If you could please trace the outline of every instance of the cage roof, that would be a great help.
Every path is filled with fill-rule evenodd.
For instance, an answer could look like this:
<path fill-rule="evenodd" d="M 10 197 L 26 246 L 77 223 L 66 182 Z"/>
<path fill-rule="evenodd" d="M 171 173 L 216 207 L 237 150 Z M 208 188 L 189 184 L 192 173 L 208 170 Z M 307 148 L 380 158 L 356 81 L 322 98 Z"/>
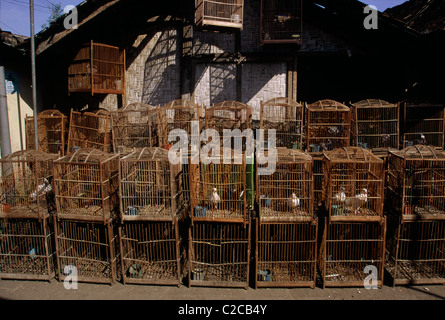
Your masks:
<path fill-rule="evenodd" d="M 394 106 L 397 104 L 393 104 L 388 102 L 384 100 L 378 99 L 365 99 L 352 104 L 357 107 L 374 107 L 372 108 L 379 107 L 383 107 Z"/>
<path fill-rule="evenodd" d="M 4 158 L 0 159 L 0 161 L 43 161 L 41 162 L 55 160 L 58 158 L 58 154 L 54 154 L 43 152 L 45 151 L 30 149 L 26 149 L 28 150 L 21 150 L 10 154 Z"/>
<path fill-rule="evenodd" d="M 277 162 L 280 163 L 288 163 L 305 162 L 307 161 L 312 162 L 312 157 L 307 153 L 300 150 L 295 149 L 291 149 L 283 147 L 278 147 L 277 149 L 276 147 L 277 153 Z"/>
<path fill-rule="evenodd" d="M 308 108 L 312 111 L 330 111 L 334 110 L 343 111 L 347 111 L 351 110 L 345 105 L 341 103 L 334 100 L 329 99 L 325 99 L 323 100 L 319 100 L 313 103 L 308 105 Z"/>
<path fill-rule="evenodd" d="M 231 100 L 229 101 L 225 101 L 215 104 L 207 109 L 228 109 L 226 110 L 235 109 L 246 109 L 250 107 L 246 104 L 236 101 Z"/>
<path fill-rule="evenodd" d="M 197 104 L 190 100 L 184 99 L 177 99 L 172 101 L 171 101 L 163 106 L 163 108 L 188 108 L 193 107 L 193 108 L 198 106 Z"/>
<path fill-rule="evenodd" d="M 81 148 L 72 153 L 69 154 L 56 160 L 57 162 L 88 163 L 99 163 L 107 160 L 114 157 L 118 157 L 118 155 L 105 152 L 98 149 L 92 148 Z"/>
<path fill-rule="evenodd" d="M 406 159 L 440 159 L 445 160 L 445 152 L 443 151 L 436 150 L 434 146 L 424 145 L 419 144 L 407 147 L 401 150 L 391 150 L 389 153 Z"/>
<path fill-rule="evenodd" d="M 324 151 L 323 154 L 329 161 L 334 162 L 347 162 L 351 161 L 358 162 L 383 162 L 383 160 L 378 157 L 368 150 L 363 148 L 358 147 L 354 147 L 350 146 L 352 147 L 347 147 L 339 148 L 329 151 Z"/>
<path fill-rule="evenodd" d="M 56 109 L 47 109 L 49 110 L 40 111 L 42 112 L 38 113 L 38 117 L 41 116 L 58 117 L 64 117 L 65 115 L 60 111 Z"/>
<path fill-rule="evenodd" d="M 112 112 L 136 111 L 145 111 L 146 109 L 151 110 L 155 109 L 157 107 L 147 104 L 138 102 L 134 102 L 127 105 Z"/>
<path fill-rule="evenodd" d="M 277 97 L 268 100 L 264 102 L 263 103 L 264 106 L 274 106 L 278 105 L 291 106 L 301 106 L 301 104 L 293 99 L 286 97 Z"/>
<path fill-rule="evenodd" d="M 164 149 L 165 148 L 153 147 L 145 147 L 143 148 L 139 148 L 126 155 L 121 158 L 121 160 L 164 160 L 168 161 L 168 150 Z"/>

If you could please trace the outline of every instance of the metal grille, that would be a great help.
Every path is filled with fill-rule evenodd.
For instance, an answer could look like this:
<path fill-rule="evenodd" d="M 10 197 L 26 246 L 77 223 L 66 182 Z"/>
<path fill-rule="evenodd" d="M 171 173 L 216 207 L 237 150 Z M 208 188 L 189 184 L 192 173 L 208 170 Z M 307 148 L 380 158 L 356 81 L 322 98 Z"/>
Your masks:
<path fill-rule="evenodd" d="M 403 148 L 418 144 L 431 145 L 443 150 L 444 145 L 444 111 L 445 105 L 441 104 L 407 102 L 406 102 L 403 105 L 404 116 L 403 141 Z"/>
<path fill-rule="evenodd" d="M 388 254 L 386 264 L 386 268 L 393 279 L 393 285 L 420 284 L 430 284 L 441 283 L 445 284 L 445 220 L 430 220 L 428 221 L 401 221 L 391 234 L 387 234 L 390 239 L 388 246 Z"/>
<path fill-rule="evenodd" d="M 39 144 L 38 149 L 45 152 L 56 154 L 65 155 L 66 144 L 68 129 L 68 120 L 66 116 L 59 111 L 50 109 L 40 112 L 37 116 L 37 122 L 38 140 Z M 25 120 L 26 136 L 26 143 L 27 149 L 35 149 L 35 141 L 34 118 L 33 116 L 27 116 Z"/>
<path fill-rule="evenodd" d="M 0 218 L 0 278 L 7 279 L 51 280 L 55 275 L 54 265 L 55 261 L 55 250 L 53 244 L 53 228 L 49 218 L 41 219 L 30 219 Z"/>
<path fill-rule="evenodd" d="M 66 220 L 60 220 L 56 222 L 56 228 L 55 232 L 57 253 L 57 264 L 59 276 L 59 281 L 63 281 L 70 273 L 71 266 L 76 267 L 78 282 L 106 283 L 113 283 L 117 278 L 117 274 L 119 258 L 116 254 L 118 250 L 118 243 L 116 225 L 109 222 L 105 224 L 101 223 L 86 222 Z"/>
<path fill-rule="evenodd" d="M 269 175 L 257 175 L 257 187 L 256 192 L 259 209 L 259 215 L 261 222 L 266 221 L 287 221 L 309 219 L 313 219 L 313 187 L 312 164 L 312 158 L 306 153 L 301 152 L 303 151 L 281 148 L 277 148 L 277 159 L 275 169 L 273 173 Z M 258 165 L 259 169 L 264 166 Z"/>
<path fill-rule="evenodd" d="M 59 157 L 55 154 L 48 154 L 39 150 L 25 150 L 15 152 L 0 160 L 1 175 L 0 186 L 0 215 L 3 217 L 28 217 L 41 218 L 46 216 L 54 210 L 55 204 L 53 188 L 53 161 Z"/>
<path fill-rule="evenodd" d="M 328 286 L 356 286 L 363 287 L 366 279 L 370 274 L 364 271 L 366 266 L 373 266 L 377 269 L 374 275 L 377 287 L 381 287 L 383 283 L 385 252 L 386 218 L 382 218 L 381 222 L 334 222 L 327 224 L 325 219 L 324 233 L 321 246 L 321 251 L 320 268 L 323 280 L 323 287 Z"/>
<path fill-rule="evenodd" d="M 195 0 L 195 22 L 198 27 L 213 26 L 222 27 L 237 28 L 242 29 L 243 25 L 243 10 L 244 0 Z"/>
<path fill-rule="evenodd" d="M 255 253 L 256 259 L 256 287 L 295 286 L 306 286 L 314 288 L 316 279 L 317 230 L 318 220 L 311 222 L 281 223 L 257 223 L 256 228 L 256 249 Z"/>
<path fill-rule="evenodd" d="M 172 221 L 158 222 L 147 221 L 135 222 L 125 222 L 120 228 L 120 233 L 123 283 L 139 283 L 162 284 L 180 285 L 181 281 L 178 224 L 177 218 Z"/>
<path fill-rule="evenodd" d="M 260 117 L 260 128 L 265 130 L 265 141 L 267 141 L 267 130 L 272 129 L 276 129 L 276 147 L 283 147 L 297 149 L 303 149 L 303 141 L 302 137 L 303 131 L 303 106 L 299 103 L 291 99 L 282 97 L 269 100 L 265 102 L 261 102 Z"/>
<path fill-rule="evenodd" d="M 111 152 L 112 146 L 111 117 L 109 111 L 102 109 L 91 111 L 79 112 L 71 109 L 69 127 L 68 146 L 67 153 L 74 152 L 81 148 L 93 148 L 107 152 Z"/>
<path fill-rule="evenodd" d="M 113 144 L 113 150 L 116 152 L 123 153 L 129 149 L 158 146 L 158 115 L 154 106 L 141 103 L 132 103 L 123 108 L 111 112 L 111 120 Z"/>
<path fill-rule="evenodd" d="M 388 191 L 387 202 L 393 213 L 402 214 L 403 219 L 432 218 L 445 218 L 445 199 L 443 196 L 445 192 L 445 152 L 435 150 L 433 146 L 416 145 L 399 151 L 391 151 L 388 163 Z"/>
<path fill-rule="evenodd" d="M 250 223 L 245 224 L 237 223 L 229 223 L 207 222 L 200 221 L 194 223 L 189 230 L 189 286 L 194 285 L 230 287 L 248 287 L 250 255 L 250 239 L 251 227 Z"/>
<path fill-rule="evenodd" d="M 392 104 L 382 100 L 376 99 L 366 99 L 353 104 L 351 109 L 353 114 L 352 121 L 352 130 L 351 134 L 354 145 L 360 147 L 369 149 L 373 151 L 381 149 L 399 149 L 399 104 Z"/>
<path fill-rule="evenodd" d="M 178 213 L 182 206 L 181 175 L 181 164 L 174 165 L 170 163 L 167 150 L 160 148 L 144 148 L 141 150 L 135 151 L 121 158 L 120 163 L 120 172 L 119 176 L 120 184 L 120 203 L 122 218 L 127 220 L 130 219 L 161 219 L 172 218 Z"/>
<path fill-rule="evenodd" d="M 57 159 L 54 163 L 54 177 L 57 214 L 59 218 L 81 219 L 85 220 L 106 221 L 113 217 L 119 205 L 118 195 L 119 181 L 119 155 L 113 154 L 105 153 L 96 149 L 81 149 L 64 157 Z"/>
<path fill-rule="evenodd" d="M 312 153 L 321 153 L 321 152 L 349 146 L 350 144 L 351 110 L 346 106 L 338 102 L 331 100 L 320 100 L 307 106 L 306 141 L 305 151 L 306 150 Z"/>
<path fill-rule="evenodd" d="M 330 220 L 368 220 L 372 219 L 379 220 L 383 215 L 385 174 L 384 165 L 384 161 L 365 149 L 357 147 L 348 147 L 325 152 L 323 160 L 323 170 L 324 174 L 323 183 L 323 198 Z"/>

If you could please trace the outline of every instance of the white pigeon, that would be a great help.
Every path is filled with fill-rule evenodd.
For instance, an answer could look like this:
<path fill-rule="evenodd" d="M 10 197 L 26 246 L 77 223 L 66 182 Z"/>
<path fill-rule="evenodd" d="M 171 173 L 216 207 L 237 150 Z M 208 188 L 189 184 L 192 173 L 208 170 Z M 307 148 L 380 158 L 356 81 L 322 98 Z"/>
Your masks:
<path fill-rule="evenodd" d="M 361 194 L 357 194 L 354 198 L 348 198 L 346 201 L 346 205 L 350 207 L 354 210 L 354 214 L 358 214 L 360 208 L 367 202 L 368 198 L 368 192 L 366 188 L 363 188 L 360 193 Z"/>
<path fill-rule="evenodd" d="M 38 186 L 35 191 L 30 194 L 30 196 L 33 200 L 38 196 L 43 195 L 41 194 L 46 194 L 51 191 L 52 191 L 52 187 L 47 178 L 44 178 L 44 183 Z"/>
<path fill-rule="evenodd" d="M 297 197 L 295 192 L 293 192 L 291 198 L 289 200 L 289 206 L 294 210 L 300 206 L 300 199 Z"/>
<path fill-rule="evenodd" d="M 336 202 L 340 202 L 341 203 L 345 202 L 346 198 L 345 189 L 343 186 L 339 188 L 339 192 L 337 194 L 336 193 L 334 197 L 336 201 Z"/>
<path fill-rule="evenodd" d="M 215 209 L 216 210 L 220 201 L 220 197 L 217 192 L 217 189 L 215 188 L 213 188 L 212 194 L 210 199 L 212 204 L 214 205 Z"/>

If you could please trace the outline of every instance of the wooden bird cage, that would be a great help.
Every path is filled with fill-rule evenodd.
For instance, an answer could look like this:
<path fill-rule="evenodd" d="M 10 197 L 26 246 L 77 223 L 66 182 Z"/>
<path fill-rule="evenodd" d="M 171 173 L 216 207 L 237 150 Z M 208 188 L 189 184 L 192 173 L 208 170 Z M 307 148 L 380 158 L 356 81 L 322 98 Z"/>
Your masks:
<path fill-rule="evenodd" d="M 297 44 L 301 44 L 302 38 L 302 0 L 261 0 L 261 13 L 260 28 L 261 36 L 260 40 L 261 44 L 280 44 L 284 43 Z"/>
<path fill-rule="evenodd" d="M 169 133 L 173 130 L 183 130 L 186 134 L 190 146 L 192 139 L 197 139 L 198 143 L 200 140 L 200 134 L 204 124 L 203 121 L 203 110 L 202 105 L 196 104 L 189 100 L 179 99 L 170 102 L 158 109 L 159 117 L 160 145 L 161 146 L 172 144 L 176 141 L 169 141 L 168 138 Z"/>
<path fill-rule="evenodd" d="M 104 283 L 113 284 L 120 276 L 120 267 L 119 244 L 117 227 L 115 223 L 110 221 L 104 224 L 91 222 L 60 219 L 56 220 L 55 237 L 57 260 L 57 268 L 59 281 L 63 281 L 73 279 L 73 272 L 76 272 L 78 282 L 96 283 Z"/>
<path fill-rule="evenodd" d="M 117 47 L 112 46 L 91 41 L 83 45 L 78 51 L 68 69 L 68 93 L 85 92 L 93 94 L 125 94 L 125 70 L 126 66 L 125 55 L 125 50 L 121 50 Z"/>
<path fill-rule="evenodd" d="M 66 116 L 58 110 L 51 109 L 40 112 L 37 116 L 38 144 L 39 142 L 38 149 L 48 153 L 65 155 L 66 146 L 68 129 L 68 120 Z M 27 149 L 35 149 L 35 141 L 34 118 L 33 116 L 26 116 L 25 122 L 26 132 L 26 143 Z"/>
<path fill-rule="evenodd" d="M 330 221 L 361 221 L 380 220 L 383 215 L 385 174 L 384 161 L 369 151 L 365 149 L 357 147 L 348 147 L 324 152 L 323 165 L 323 201 Z"/>
<path fill-rule="evenodd" d="M 366 99 L 352 104 L 352 127 L 351 138 L 353 145 L 371 150 L 375 153 L 383 153 L 391 149 L 399 149 L 399 105 L 390 103 L 379 99 Z"/>
<path fill-rule="evenodd" d="M 73 152 L 81 148 L 94 148 L 109 153 L 112 151 L 112 140 L 111 117 L 110 112 L 104 109 L 100 109 L 91 111 L 79 112 L 71 109 L 69 126 L 68 147 L 67 153 Z"/>
<path fill-rule="evenodd" d="M 58 159 L 54 163 L 54 177 L 57 217 L 65 219 L 72 219 L 107 222 L 110 219 L 114 218 L 119 206 L 118 194 L 119 184 L 119 155 L 106 153 L 96 149 L 90 148 L 82 149 Z"/>
<path fill-rule="evenodd" d="M 444 146 L 444 132 L 445 128 L 444 123 L 444 111 L 445 105 L 443 104 L 420 102 L 402 102 L 403 118 L 403 131 L 402 148 L 403 148 L 418 144 L 431 145 L 443 150 Z"/>
<path fill-rule="evenodd" d="M 249 281 L 251 223 L 244 224 L 238 223 L 214 222 L 200 221 L 194 223 L 189 230 L 189 246 L 188 250 L 189 262 L 189 286 L 237 287 L 242 287 L 247 289 Z"/>
<path fill-rule="evenodd" d="M 314 192 L 313 191 L 314 197 L 313 205 L 314 211 L 314 216 L 319 216 L 323 208 L 323 181 L 324 177 L 323 166 L 323 155 L 312 155 L 313 164 L 313 168 Z"/>
<path fill-rule="evenodd" d="M 255 281 L 255 287 L 310 287 L 315 288 L 316 278 L 317 241 L 318 227 L 318 218 L 310 222 L 290 222 L 282 223 L 276 222 L 256 224 L 256 237 L 255 264 L 256 268 Z"/>
<path fill-rule="evenodd" d="M 328 287 L 362 287 L 365 285 L 375 286 L 375 288 L 381 288 L 383 284 L 385 255 L 386 223 L 386 217 L 382 217 L 381 221 L 363 222 L 336 222 L 328 223 L 326 218 L 324 224 L 320 250 L 320 256 L 318 260 L 323 283 L 323 288 Z"/>
<path fill-rule="evenodd" d="M 40 219 L 8 218 L 0 218 L 0 279 L 46 280 L 51 281 L 55 275 L 55 249 L 52 242 L 54 234 L 53 226 L 49 218 Z"/>
<path fill-rule="evenodd" d="M 190 164 L 190 195 L 191 213 L 192 221 L 200 221 L 198 220 L 233 222 L 247 222 L 254 200 L 254 171 L 253 159 L 249 158 L 245 153 L 238 153 L 233 151 L 227 155 L 222 152 L 218 155 L 213 155 L 204 162 L 198 159 L 191 157 Z"/>
<path fill-rule="evenodd" d="M 256 175 L 256 198 L 259 208 L 259 216 L 261 222 L 268 221 L 290 221 L 313 220 L 313 200 L 314 202 L 313 190 L 312 157 L 302 151 L 284 148 L 276 148 L 276 162 L 275 166 L 269 174 Z M 257 164 L 257 173 L 260 168 L 267 168 L 270 164 L 262 165 Z"/>
<path fill-rule="evenodd" d="M 221 147 L 226 143 L 230 143 L 232 148 L 238 149 L 238 145 L 242 147 L 245 151 L 247 145 L 254 142 L 250 138 L 248 129 L 252 129 L 252 110 L 251 106 L 235 101 L 224 101 L 205 109 L 205 123 L 206 129 L 214 129 L 219 135 Z M 229 136 L 226 134 L 226 141 L 224 138 L 224 130 L 228 130 Z M 244 139 L 246 143 L 242 143 Z"/>
<path fill-rule="evenodd" d="M 260 117 L 260 128 L 265 130 L 264 135 L 264 141 L 268 140 L 266 136 L 269 130 L 272 129 L 276 130 L 276 147 L 283 147 L 297 149 L 303 149 L 303 122 L 304 110 L 302 105 L 294 100 L 284 97 L 280 97 L 261 102 Z"/>
<path fill-rule="evenodd" d="M 181 164 L 172 164 L 169 160 L 168 151 L 162 148 L 143 148 L 121 157 L 119 177 L 120 185 L 120 208 L 122 220 L 172 220 L 180 211 L 182 206 L 181 173 Z"/>
<path fill-rule="evenodd" d="M 388 161 L 388 176 L 387 201 L 391 214 L 401 215 L 404 220 L 431 219 L 445 219 L 445 152 L 436 150 L 434 146 L 416 145 L 397 151 L 391 151 Z"/>
<path fill-rule="evenodd" d="M 306 131 L 306 143 L 305 150 L 313 154 L 319 154 L 325 151 L 329 151 L 337 148 L 348 147 L 350 143 L 351 111 L 348 106 L 332 100 L 321 100 L 308 105 L 307 104 Z"/>
<path fill-rule="evenodd" d="M 406 221 L 400 220 L 398 224 L 393 228 L 388 228 L 387 258 L 385 266 L 392 279 L 393 286 L 398 285 L 439 284 L 445 284 L 445 220 L 432 220 Z"/>
<path fill-rule="evenodd" d="M 113 149 L 115 152 L 124 153 L 129 150 L 146 147 L 155 147 L 159 145 L 158 142 L 159 137 L 158 130 L 158 123 L 159 119 L 156 107 L 141 103 L 132 103 L 115 111 L 111 111 L 111 121 L 113 145 Z"/>
<path fill-rule="evenodd" d="M 136 221 L 126 222 L 119 227 L 120 233 L 121 264 L 122 268 L 123 283 L 167 285 L 180 285 L 181 281 L 180 251 L 179 247 L 180 243 L 178 229 L 178 220 L 175 218 L 174 223 L 162 221 Z"/>
<path fill-rule="evenodd" d="M 1 176 L 0 181 L 0 217 L 30 218 L 44 218 L 54 210 L 53 173 L 53 161 L 58 158 L 58 154 L 49 154 L 39 150 L 24 150 L 15 152 L 0 160 Z"/>
<path fill-rule="evenodd" d="M 195 24 L 200 29 L 212 29 L 219 28 L 242 29 L 243 27 L 244 0 L 195 0 Z"/>

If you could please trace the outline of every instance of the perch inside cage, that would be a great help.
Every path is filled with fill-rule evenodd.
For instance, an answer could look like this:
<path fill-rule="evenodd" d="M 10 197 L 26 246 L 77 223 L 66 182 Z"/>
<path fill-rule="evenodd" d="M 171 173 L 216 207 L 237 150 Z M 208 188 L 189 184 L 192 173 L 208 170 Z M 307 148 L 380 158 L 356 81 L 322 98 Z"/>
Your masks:
<path fill-rule="evenodd" d="M 261 221 L 270 220 L 301 220 L 313 218 L 313 194 L 312 157 L 306 153 L 298 150 L 283 148 L 276 148 L 277 154 L 275 169 L 272 174 L 266 175 L 257 175 L 257 180 L 256 195 L 259 206 L 259 216 Z M 258 168 L 265 166 L 257 164 Z M 265 164 L 266 167 L 270 164 Z"/>
<path fill-rule="evenodd" d="M 306 137 L 306 151 L 313 153 L 319 153 L 343 147 L 348 147 L 350 144 L 351 112 L 350 108 L 343 104 L 333 100 L 320 100 L 307 106 Z"/>
<path fill-rule="evenodd" d="M 54 163 L 54 177 L 57 212 L 59 217 L 74 218 L 92 220 L 102 220 L 106 221 L 112 217 L 118 205 L 118 183 L 119 155 L 107 153 L 93 148 L 84 148 L 58 159 Z"/>
<path fill-rule="evenodd" d="M 445 200 L 444 196 L 445 190 L 445 152 L 436 150 L 434 146 L 416 145 L 397 151 L 391 151 L 388 163 L 388 203 L 392 203 L 392 208 L 402 214 L 403 219 L 432 218 L 445 217 Z"/>
<path fill-rule="evenodd" d="M 27 216 L 44 217 L 54 209 L 55 204 L 53 188 L 53 162 L 58 158 L 58 154 L 51 154 L 38 150 L 24 150 L 15 152 L 0 160 L 1 175 L 0 190 L 0 213 L 5 216 L 23 217 Z"/>
<path fill-rule="evenodd" d="M 349 219 L 360 220 L 379 219 L 383 214 L 385 173 L 384 161 L 366 149 L 355 147 L 348 147 L 325 152 L 323 160 L 323 170 L 324 174 L 323 185 L 323 198 L 327 212 L 331 220 Z"/>
<path fill-rule="evenodd" d="M 302 141 L 303 129 L 303 106 L 296 101 L 285 97 L 280 97 L 261 102 L 260 117 L 260 128 L 265 130 L 265 135 L 264 139 L 267 140 L 267 131 L 271 129 L 276 130 L 276 146 L 297 149 L 302 149 L 303 139 Z"/>
<path fill-rule="evenodd" d="M 372 150 L 379 149 L 398 149 L 399 145 L 399 108 L 398 104 L 394 104 L 378 99 L 367 99 L 354 103 L 352 106 L 352 111 L 353 115 L 352 120 L 352 129 L 351 134 L 354 145 Z"/>
<path fill-rule="evenodd" d="M 133 151 L 133 152 L 120 158 L 120 198 L 122 218 L 128 219 L 135 218 L 172 219 L 179 211 L 182 204 L 182 199 L 181 184 L 182 180 L 180 164 L 172 164 L 169 160 L 168 151 L 162 148 L 149 147 Z"/>

